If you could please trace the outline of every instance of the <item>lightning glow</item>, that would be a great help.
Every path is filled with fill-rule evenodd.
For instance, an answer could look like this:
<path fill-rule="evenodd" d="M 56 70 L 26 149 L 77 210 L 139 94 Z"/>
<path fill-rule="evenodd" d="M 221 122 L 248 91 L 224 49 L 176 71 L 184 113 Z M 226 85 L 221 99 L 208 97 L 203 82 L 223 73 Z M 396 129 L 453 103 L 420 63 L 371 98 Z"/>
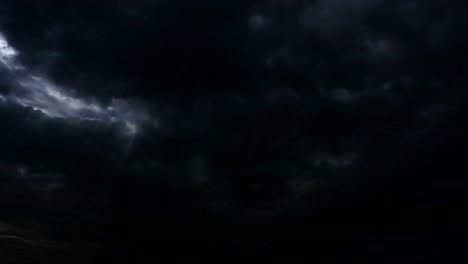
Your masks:
<path fill-rule="evenodd" d="M 124 134 L 131 138 L 129 146 L 126 151 L 128 152 L 138 131 L 137 116 L 128 105 L 120 100 L 112 100 L 112 104 L 106 107 L 98 102 L 74 96 L 61 87 L 57 86 L 44 75 L 32 74 L 30 70 L 19 63 L 17 59 L 19 52 L 10 45 L 4 35 L 0 33 L 0 68 L 3 66 L 15 87 L 10 95 L 0 95 L 0 103 L 7 101 L 14 101 L 26 107 L 30 107 L 45 114 L 47 116 L 51 118 L 75 119 L 80 120 L 90 120 L 100 122 L 121 124 Z"/>
<path fill-rule="evenodd" d="M 12 68 L 14 63 L 13 63 L 18 53 L 14 48 L 10 46 L 5 37 L 0 33 L 0 62 L 8 68 L 10 69 Z"/>

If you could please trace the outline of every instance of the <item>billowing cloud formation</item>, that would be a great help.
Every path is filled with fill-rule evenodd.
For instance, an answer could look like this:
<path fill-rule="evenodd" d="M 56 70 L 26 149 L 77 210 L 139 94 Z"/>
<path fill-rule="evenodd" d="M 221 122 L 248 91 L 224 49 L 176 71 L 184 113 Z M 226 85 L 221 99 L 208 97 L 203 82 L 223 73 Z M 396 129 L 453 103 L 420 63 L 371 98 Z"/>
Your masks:
<path fill-rule="evenodd" d="M 2 150 L 0 156 L 1 196 L 4 201 L 1 207 L 7 214 L 11 212 L 61 207 L 62 193 L 71 192 L 72 198 L 67 206 L 79 201 L 86 189 L 95 189 L 100 191 L 86 197 L 97 203 L 103 196 L 107 197 L 111 187 L 101 187 L 105 181 L 106 185 L 112 184 L 112 163 L 121 161 L 130 153 L 132 145 L 139 132 L 140 124 L 151 121 L 143 108 L 132 108 L 130 101 L 116 98 L 109 101 L 108 106 L 104 107 L 104 103 L 81 97 L 68 89 L 55 85 L 44 72 L 38 71 L 33 72 L 28 66 L 20 63 L 18 57 L 21 53 L 11 46 L 5 36 L 0 35 L 0 71 L 3 79 L 1 92 L 0 111 L 2 118 L 2 130 L 1 134 Z M 80 185 L 78 192 L 70 191 Z M 91 184 L 80 184 L 81 180 Z M 107 171 L 111 175 L 104 175 Z M 96 174 L 96 170 L 102 172 Z"/>
<path fill-rule="evenodd" d="M 241 221 L 267 219 L 274 222 L 300 214 L 304 222 L 346 218 L 364 225 L 387 218 L 402 221 L 412 211 L 430 218 L 429 209 L 466 200 L 466 179 L 455 171 L 464 169 L 466 140 L 467 58 L 464 51 L 468 44 L 467 1 L 414 0 L 410 1 L 281 0 L 265 1 L 256 0 L 194 1 L 181 0 L 151 1 L 147 0 L 102 2 L 90 1 L 25 0 L 0 3 L 0 60 L 3 65 L 0 104 L 4 145 L 0 162 L 10 185 L 39 197 L 54 192 L 53 201 L 64 199 L 57 188 L 74 197 L 72 201 L 86 201 L 92 206 L 103 203 L 118 212 L 114 219 L 133 219 L 137 226 L 148 218 L 169 222 L 186 221 L 210 222 L 220 218 Z M 25 187 L 27 177 L 34 177 L 34 187 Z M 18 199 L 33 200 L 27 196 L 18 195 Z M 435 192 L 440 199 L 434 203 Z"/>
<path fill-rule="evenodd" d="M 104 108 L 97 103 L 90 103 L 80 98 L 75 98 L 69 95 L 65 91 L 46 79 L 46 77 L 33 75 L 28 68 L 21 65 L 15 58 L 19 53 L 12 47 L 4 37 L 0 35 L 0 60 L 3 64 L 4 78 L 8 78 L 12 87 L 11 93 L 7 96 L 11 99 L 26 107 L 31 107 L 42 112 L 52 118 L 70 118 L 90 120 L 94 120 L 104 122 L 114 122 L 118 121 L 125 124 L 130 131 L 130 133 L 134 133 L 136 125 L 136 120 L 127 120 L 118 116 L 122 112 L 113 105 Z M 132 109 L 126 109 L 128 112 Z"/>

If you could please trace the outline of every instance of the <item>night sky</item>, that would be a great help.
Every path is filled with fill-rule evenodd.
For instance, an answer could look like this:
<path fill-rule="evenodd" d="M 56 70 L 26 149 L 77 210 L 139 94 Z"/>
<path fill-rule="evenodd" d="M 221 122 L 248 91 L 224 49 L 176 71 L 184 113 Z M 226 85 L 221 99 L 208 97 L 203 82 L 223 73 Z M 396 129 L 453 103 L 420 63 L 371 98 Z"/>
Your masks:
<path fill-rule="evenodd" d="M 7 263 L 132 263 L 182 257 L 250 258 L 254 256 L 305 255 L 311 263 L 321 254 L 330 260 L 345 256 L 398 255 L 391 246 L 422 255 L 439 250 L 452 257 L 462 253 L 468 239 L 468 167 L 468 2 L 463 0 L 117 0 L 1 0 L 0 5 L 0 262 Z"/>

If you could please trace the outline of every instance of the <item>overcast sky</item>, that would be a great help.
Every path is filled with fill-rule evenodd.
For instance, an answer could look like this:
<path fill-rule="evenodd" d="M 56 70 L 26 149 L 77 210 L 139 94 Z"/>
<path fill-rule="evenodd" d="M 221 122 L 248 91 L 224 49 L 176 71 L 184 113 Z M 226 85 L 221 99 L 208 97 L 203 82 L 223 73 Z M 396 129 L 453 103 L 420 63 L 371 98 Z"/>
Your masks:
<path fill-rule="evenodd" d="M 339 226 L 351 230 L 387 223 L 406 226 L 435 215 L 459 216 L 458 209 L 448 209 L 466 204 L 467 122 L 467 86 L 468 2 L 460 0 L 360 0 L 235 0 L 162 0 L 106 1 L 12 0 L 0 2 L 0 209 L 2 213 L 1 221 L 14 225 L 38 223 L 45 228 L 50 239 L 75 239 L 79 232 L 86 240 L 112 241 L 116 226 L 126 226 L 119 231 L 135 240 L 137 232 L 160 232 L 167 223 L 183 241 L 200 236 L 199 226 L 210 226 L 205 233 L 222 232 L 226 248 L 239 246 L 228 229 L 234 226 L 250 226 L 243 234 L 251 234 L 260 220 L 272 225 L 252 237 L 263 247 L 264 234 L 294 228 L 316 232 L 310 221 L 334 230 Z"/>

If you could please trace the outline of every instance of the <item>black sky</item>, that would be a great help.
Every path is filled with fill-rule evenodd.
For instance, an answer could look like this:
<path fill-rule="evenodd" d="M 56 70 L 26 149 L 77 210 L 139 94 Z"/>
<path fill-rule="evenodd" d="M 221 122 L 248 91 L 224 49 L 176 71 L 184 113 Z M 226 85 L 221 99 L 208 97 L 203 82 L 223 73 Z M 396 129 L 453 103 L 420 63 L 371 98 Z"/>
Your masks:
<path fill-rule="evenodd" d="M 290 249 L 308 252 L 314 243 L 328 248 L 339 244 L 350 252 L 356 240 L 370 246 L 376 241 L 399 244 L 403 241 L 435 241 L 451 252 L 464 245 L 468 183 L 466 165 L 468 97 L 468 25 L 466 1 L 418 0 L 269 0 L 162 0 L 106 1 L 13 0 L 0 2 L 0 208 L 0 241 L 17 227 L 40 232 L 43 241 L 60 241 L 71 252 L 90 242 L 104 247 L 123 262 L 134 263 L 146 257 L 158 258 L 163 252 L 210 254 L 216 252 L 229 256 L 270 255 Z M 33 241 L 24 233 L 15 235 Z M 48 251 L 25 247 L 21 250 Z"/>

